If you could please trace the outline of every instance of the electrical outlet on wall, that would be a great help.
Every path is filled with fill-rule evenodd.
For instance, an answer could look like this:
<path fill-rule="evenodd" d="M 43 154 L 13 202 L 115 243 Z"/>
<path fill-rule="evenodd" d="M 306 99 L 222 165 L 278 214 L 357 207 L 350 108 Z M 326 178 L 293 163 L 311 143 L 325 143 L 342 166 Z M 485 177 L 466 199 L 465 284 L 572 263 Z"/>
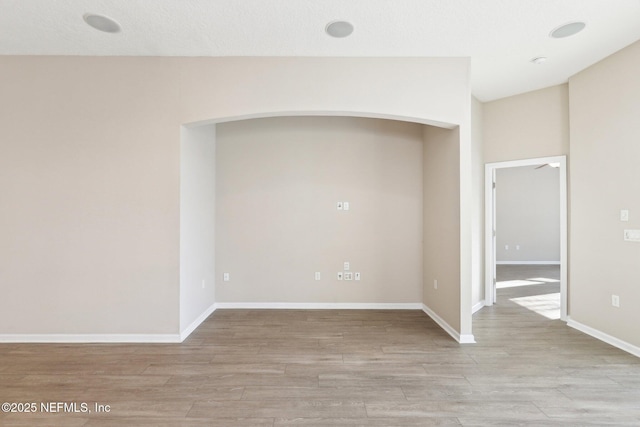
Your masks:
<path fill-rule="evenodd" d="M 228 273 L 224 273 L 223 276 L 223 281 L 230 281 L 230 274 Z"/>
<path fill-rule="evenodd" d="M 620 213 L 620 221 L 624 221 L 625 222 L 629 221 L 629 211 L 627 210 L 621 210 Z"/>
<path fill-rule="evenodd" d="M 337 280 L 339 280 L 339 281 L 343 280 L 343 272 L 338 272 L 337 275 Z"/>
<path fill-rule="evenodd" d="M 321 280 L 321 273 L 319 272 L 315 272 L 315 280 L 317 281 Z"/>
<path fill-rule="evenodd" d="M 357 272 L 355 273 L 354 274 L 354 278 L 356 281 L 360 281 L 361 279 L 361 273 Z"/>

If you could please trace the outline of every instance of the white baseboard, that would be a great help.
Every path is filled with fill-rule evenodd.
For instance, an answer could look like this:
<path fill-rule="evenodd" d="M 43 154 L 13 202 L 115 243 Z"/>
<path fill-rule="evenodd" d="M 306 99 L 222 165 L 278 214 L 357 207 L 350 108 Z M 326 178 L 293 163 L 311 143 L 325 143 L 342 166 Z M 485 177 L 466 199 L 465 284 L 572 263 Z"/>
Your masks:
<path fill-rule="evenodd" d="M 217 305 L 213 304 L 179 334 L 0 334 L 0 343 L 180 343 L 186 339 L 195 329 L 215 311 Z"/>
<path fill-rule="evenodd" d="M 422 310 L 459 343 L 476 343 L 473 335 L 461 335 L 456 331 L 445 321 L 428 307 L 421 303 L 217 303 L 212 305 L 179 334 L 0 334 L 0 343 L 179 343 L 183 341 L 205 320 L 217 309 L 332 309 L 355 310 Z M 484 300 L 474 306 L 474 312 L 484 305 Z"/>
<path fill-rule="evenodd" d="M 424 303 L 422 306 L 422 310 L 430 317 L 443 329 L 459 343 L 462 344 L 467 344 L 476 343 L 473 334 L 460 334 L 443 319 L 427 306 Z"/>
<path fill-rule="evenodd" d="M 607 334 L 603 332 L 583 324 L 568 317 L 567 325 L 573 328 L 593 337 L 629 353 L 637 357 L 640 357 L 640 348 L 627 342 Z"/>
<path fill-rule="evenodd" d="M 422 309 L 422 303 L 245 303 L 242 302 L 238 303 L 216 303 L 216 309 L 330 309 L 353 310 L 418 310 Z"/>
<path fill-rule="evenodd" d="M 496 261 L 496 265 L 561 265 L 561 261 Z"/>
<path fill-rule="evenodd" d="M 197 318 L 188 326 L 180 333 L 180 342 L 184 341 L 200 324 L 204 321 L 215 311 L 217 307 L 215 303 L 208 308 Z"/>
<path fill-rule="evenodd" d="M 481 300 L 472 307 L 472 314 L 475 313 L 481 309 L 485 306 L 485 301 L 483 300 Z"/>
<path fill-rule="evenodd" d="M 5 343 L 177 343 L 181 342 L 180 334 L 0 334 L 0 342 Z"/>

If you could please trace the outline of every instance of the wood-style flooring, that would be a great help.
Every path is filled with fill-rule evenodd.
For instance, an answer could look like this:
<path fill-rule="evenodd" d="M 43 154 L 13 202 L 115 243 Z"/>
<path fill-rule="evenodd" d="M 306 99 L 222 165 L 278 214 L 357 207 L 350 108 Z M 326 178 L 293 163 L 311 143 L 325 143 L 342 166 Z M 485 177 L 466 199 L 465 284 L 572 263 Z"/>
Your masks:
<path fill-rule="evenodd" d="M 499 289 L 498 304 L 474 314 L 475 345 L 458 345 L 421 311 L 390 311 L 218 310 L 182 344 L 67 344 L 0 344 L 0 402 L 86 402 L 92 413 L 0 414 L 0 426 L 433 426 L 455 425 L 474 426 L 615 426 L 640 426 L 640 359 L 567 327 L 562 321 L 548 318 L 510 300 L 554 291 L 554 283 Z M 110 412 L 95 413 L 95 403 L 110 406 Z"/>

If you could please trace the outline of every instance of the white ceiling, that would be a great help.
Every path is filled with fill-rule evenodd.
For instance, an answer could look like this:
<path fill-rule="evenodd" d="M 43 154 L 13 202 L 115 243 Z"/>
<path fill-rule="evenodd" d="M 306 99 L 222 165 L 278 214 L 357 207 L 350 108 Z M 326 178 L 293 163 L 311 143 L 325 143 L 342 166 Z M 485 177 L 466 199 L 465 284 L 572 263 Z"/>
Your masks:
<path fill-rule="evenodd" d="M 471 57 L 471 82 L 474 95 L 484 102 L 565 82 L 572 75 L 635 41 L 640 39 L 640 0 L 0 0 L 0 55 L 107 55 L 160 56 L 286 56 Z M 118 34 L 102 33 L 87 26 L 81 17 L 86 13 L 105 14 L 119 22 L 124 29 Z M 548 35 L 553 28 L 572 21 L 584 21 L 588 25 L 580 34 L 564 39 L 552 39 Z M 349 20 L 356 29 L 349 38 L 332 39 L 323 30 L 332 20 Z M 531 64 L 530 59 L 547 55 L 548 61 L 541 65 Z"/>

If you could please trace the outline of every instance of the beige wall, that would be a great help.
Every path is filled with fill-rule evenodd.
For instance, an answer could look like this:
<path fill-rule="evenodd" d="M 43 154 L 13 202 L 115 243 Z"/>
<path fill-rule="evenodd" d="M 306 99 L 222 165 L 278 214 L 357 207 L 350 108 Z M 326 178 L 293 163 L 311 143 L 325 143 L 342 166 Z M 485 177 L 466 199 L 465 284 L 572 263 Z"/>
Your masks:
<path fill-rule="evenodd" d="M 455 329 L 460 332 L 461 318 L 460 287 L 461 278 L 460 237 L 460 171 L 459 162 L 460 152 L 459 143 L 460 133 L 458 129 L 450 130 L 424 126 L 424 235 L 423 239 L 424 255 L 423 303 Z M 438 281 L 437 289 L 434 288 L 434 280 Z"/>
<path fill-rule="evenodd" d="M 0 57 L 0 233 L 2 240 L 0 247 L 0 329 L 3 333 L 26 334 L 156 334 L 177 333 L 179 326 L 179 221 L 180 129 L 176 61 L 149 59 Z"/>
<path fill-rule="evenodd" d="M 180 165 L 181 169 L 180 190 L 180 332 L 183 333 L 202 313 L 207 311 L 215 303 L 215 217 L 216 203 L 215 168 L 216 134 L 215 125 L 194 127 L 182 127 L 181 132 L 181 146 Z"/>
<path fill-rule="evenodd" d="M 484 162 L 487 163 L 562 155 L 568 154 L 569 146 L 568 87 L 564 84 L 490 102 L 483 104 L 483 134 Z"/>
<path fill-rule="evenodd" d="M 356 115 L 360 113 L 369 116 L 413 118 L 418 122 L 436 122 L 456 125 L 468 120 L 467 106 L 469 95 L 468 76 L 469 60 L 465 58 L 284 58 L 181 58 L 176 60 L 180 65 L 181 104 L 184 122 L 193 122 L 218 118 L 252 115 L 296 115 L 306 112 L 334 115 Z"/>
<path fill-rule="evenodd" d="M 559 212 L 560 208 L 559 179 L 559 169 L 550 167 L 524 166 L 523 167 L 501 168 L 496 171 L 496 238 L 497 242 L 496 253 L 496 262 L 560 262 L 560 227 Z"/>
<path fill-rule="evenodd" d="M 287 117 L 238 121 L 217 125 L 217 215 L 216 230 L 217 302 L 380 303 L 421 303 L 422 296 L 422 125 L 386 120 L 342 117 Z M 345 261 L 350 262 L 352 272 L 361 272 L 362 281 L 338 281 L 336 276 Z M 337 201 L 350 202 L 349 211 L 337 211 Z M 223 282 L 221 272 L 230 272 L 231 281 Z M 321 281 L 314 281 L 315 271 L 321 272 Z"/>
<path fill-rule="evenodd" d="M 484 183 L 483 123 L 484 121 L 483 117 L 484 105 L 472 96 L 471 104 L 472 170 L 473 194 L 472 207 L 473 211 L 472 222 L 472 287 L 471 291 L 472 299 L 472 306 L 478 308 L 480 303 L 483 303 L 485 297 L 484 278 Z"/>
<path fill-rule="evenodd" d="M 420 121 L 468 125 L 468 59 L 284 58 L 131 58 L 95 57 L 0 57 L 0 236 L 0 284 L 3 297 L 0 301 L 0 334 L 177 334 L 180 329 L 180 126 L 186 123 L 237 116 L 311 112 L 342 115 L 405 116 Z"/>
<path fill-rule="evenodd" d="M 637 160 L 640 156 L 640 78 L 640 43 L 635 43 L 570 79 L 571 155 L 571 187 L 570 272 L 571 278 L 570 299 L 571 319 L 640 347 L 640 317 L 638 309 L 640 302 L 640 243 L 623 242 L 623 229 L 640 229 L 640 171 Z M 629 209 L 630 222 L 620 222 L 620 209 Z M 620 295 L 620 308 L 611 307 L 611 294 Z"/>

